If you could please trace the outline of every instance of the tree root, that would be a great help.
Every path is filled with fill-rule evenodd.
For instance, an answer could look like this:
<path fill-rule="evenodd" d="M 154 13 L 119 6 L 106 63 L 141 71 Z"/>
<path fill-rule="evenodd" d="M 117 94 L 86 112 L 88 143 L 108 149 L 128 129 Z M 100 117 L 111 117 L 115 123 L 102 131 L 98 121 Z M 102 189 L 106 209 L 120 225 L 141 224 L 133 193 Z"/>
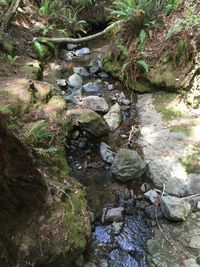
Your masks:
<path fill-rule="evenodd" d="M 70 38 L 66 37 L 60 38 L 50 38 L 38 37 L 33 39 L 33 41 L 45 42 L 51 42 L 57 44 L 61 44 L 65 43 L 76 44 L 87 42 L 88 42 L 97 38 L 101 37 L 105 35 L 109 32 L 114 28 L 119 26 L 122 22 L 122 20 L 114 22 L 107 27 L 102 31 L 98 33 L 84 37 L 80 38 Z"/>

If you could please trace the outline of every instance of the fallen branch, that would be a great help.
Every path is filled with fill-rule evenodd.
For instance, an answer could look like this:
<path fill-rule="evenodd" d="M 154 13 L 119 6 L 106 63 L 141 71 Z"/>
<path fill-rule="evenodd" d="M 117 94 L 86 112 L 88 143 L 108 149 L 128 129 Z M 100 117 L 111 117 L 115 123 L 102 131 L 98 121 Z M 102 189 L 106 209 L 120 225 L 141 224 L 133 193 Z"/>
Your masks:
<path fill-rule="evenodd" d="M 107 27 L 102 31 L 98 33 L 84 37 L 80 38 L 70 38 L 66 37 L 60 38 L 50 38 L 38 37 L 33 39 L 33 41 L 38 40 L 36 41 L 45 42 L 51 42 L 57 44 L 68 43 L 73 44 L 77 44 L 87 42 L 95 39 L 105 35 L 115 27 L 119 26 L 122 22 L 122 20 L 114 22 L 112 24 Z"/>

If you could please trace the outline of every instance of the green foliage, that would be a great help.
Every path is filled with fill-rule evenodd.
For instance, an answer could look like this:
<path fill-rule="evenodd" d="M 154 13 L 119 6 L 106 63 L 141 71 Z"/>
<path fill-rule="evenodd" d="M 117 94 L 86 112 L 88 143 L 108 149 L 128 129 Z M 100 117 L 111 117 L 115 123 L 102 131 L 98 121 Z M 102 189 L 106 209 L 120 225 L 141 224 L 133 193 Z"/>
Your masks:
<path fill-rule="evenodd" d="M 143 60 L 139 60 L 136 62 L 139 67 L 143 69 L 147 74 L 149 70 L 149 67 L 147 63 L 145 63 L 147 62 Z"/>
<path fill-rule="evenodd" d="M 56 0 L 54 1 L 46 0 L 42 0 L 41 3 L 39 11 L 39 15 L 41 16 L 45 16 L 49 15 L 51 16 L 56 15 L 55 12 L 56 7 L 57 3 L 57 1 Z"/>
<path fill-rule="evenodd" d="M 117 46 L 120 50 L 124 56 L 128 56 L 128 49 L 125 45 L 121 44 L 118 44 Z"/>
<path fill-rule="evenodd" d="M 94 5 L 96 1 L 97 0 L 75 0 L 76 3 L 78 7 L 83 8 L 87 7 L 91 5 Z"/>
<path fill-rule="evenodd" d="M 25 136 L 25 142 L 29 144 L 33 144 L 34 145 L 39 143 L 50 137 L 52 137 L 52 134 L 47 130 L 47 126 L 45 122 L 45 120 L 40 120 L 36 122 L 26 131 Z"/>
<path fill-rule="evenodd" d="M 14 56 L 10 55 L 7 55 L 7 61 L 11 63 L 12 64 L 14 64 L 17 60 L 19 57 L 20 56 L 16 56 L 12 55 Z"/>
<path fill-rule="evenodd" d="M 52 155 L 57 154 L 58 150 L 58 148 L 56 147 L 50 146 L 52 147 L 44 148 L 34 148 L 34 149 L 39 156 L 48 158 Z"/>
<path fill-rule="evenodd" d="M 180 0 L 169 0 L 166 6 L 165 7 L 165 11 L 168 16 L 172 11 L 173 11 L 177 9 L 180 3 Z"/>
<path fill-rule="evenodd" d="M 8 105 L 0 105 L 0 113 L 6 115 L 11 115 L 12 113 L 12 111 L 10 109 L 11 104 L 6 104 Z"/>
<path fill-rule="evenodd" d="M 146 31 L 145 33 L 144 29 L 142 29 L 139 34 L 139 41 L 140 45 L 143 45 L 145 43 L 147 36 Z"/>
<path fill-rule="evenodd" d="M 181 59 L 183 59 L 185 56 L 186 51 L 187 47 L 187 44 L 185 40 L 184 39 L 180 39 L 177 47 L 176 59 L 177 63 L 180 63 Z"/>

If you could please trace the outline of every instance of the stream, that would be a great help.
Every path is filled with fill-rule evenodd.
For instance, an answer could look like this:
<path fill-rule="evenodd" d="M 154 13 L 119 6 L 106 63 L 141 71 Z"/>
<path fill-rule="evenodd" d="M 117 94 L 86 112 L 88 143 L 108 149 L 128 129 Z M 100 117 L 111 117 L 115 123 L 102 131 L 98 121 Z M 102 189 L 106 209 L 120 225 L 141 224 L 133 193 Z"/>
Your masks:
<path fill-rule="evenodd" d="M 114 178 L 111 172 L 111 164 L 104 162 L 99 152 L 102 141 L 111 147 L 115 153 L 121 148 L 130 148 L 136 150 L 142 158 L 141 148 L 137 144 L 137 139 L 139 135 L 139 130 L 137 126 L 137 114 L 136 109 L 137 95 L 127 90 L 123 84 L 106 73 L 101 68 L 101 64 L 102 54 L 107 50 L 107 40 L 96 40 L 89 44 L 90 54 L 77 54 L 77 48 L 72 48 L 71 52 L 64 46 L 60 51 L 60 61 L 64 67 L 61 70 L 60 80 L 58 82 L 61 88 L 60 93 L 68 103 L 68 108 L 74 109 L 77 105 L 76 100 L 82 97 L 74 89 L 65 84 L 66 75 L 68 77 L 73 74 L 73 67 L 81 67 L 88 71 L 89 75 L 81 76 L 84 84 L 91 82 L 100 85 L 100 89 L 90 94 L 103 97 L 110 106 L 118 102 L 122 111 L 122 122 L 116 130 L 101 138 L 91 138 L 80 126 L 74 127 L 67 139 L 67 158 L 70 165 L 77 180 L 84 186 L 87 196 L 87 201 L 91 219 L 92 227 L 92 236 L 84 255 L 78 258 L 76 264 L 77 266 L 94 267 L 148 267 L 145 250 L 147 241 L 153 235 L 152 230 L 152 223 L 147 216 L 145 210 L 150 207 L 151 203 L 144 199 L 140 189 L 142 184 L 148 180 L 145 174 L 139 181 L 133 181 L 125 183 L 121 183 Z M 112 208 L 123 208 L 123 218 L 113 222 L 106 222 L 105 217 L 106 212 Z M 136 130 L 130 143 L 128 140 L 132 125 Z M 95 73 L 90 73 L 93 67 Z"/>

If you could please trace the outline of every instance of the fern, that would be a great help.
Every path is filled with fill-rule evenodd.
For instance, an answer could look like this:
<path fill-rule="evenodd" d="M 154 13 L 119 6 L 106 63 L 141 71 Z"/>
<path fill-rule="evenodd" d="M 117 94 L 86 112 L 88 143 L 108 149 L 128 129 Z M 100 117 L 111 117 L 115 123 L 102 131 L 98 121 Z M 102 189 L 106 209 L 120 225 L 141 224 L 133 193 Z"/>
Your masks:
<path fill-rule="evenodd" d="M 123 55 L 128 56 L 128 48 L 122 44 L 118 44 L 117 46 L 123 54 Z"/>
<path fill-rule="evenodd" d="M 0 105 L 0 113 L 7 115 L 13 114 L 12 113 L 12 111 L 10 109 L 11 104 L 6 104 L 8 105 Z"/>
<path fill-rule="evenodd" d="M 180 39 L 178 44 L 176 56 L 176 62 L 177 60 L 178 64 L 185 55 L 187 47 L 187 44 L 184 39 Z"/>
<path fill-rule="evenodd" d="M 149 67 L 147 63 L 143 60 L 139 60 L 136 62 L 138 66 L 142 68 L 147 74 L 149 70 Z"/>
<path fill-rule="evenodd" d="M 139 42 L 142 46 L 144 44 L 147 36 L 145 31 L 142 29 L 139 34 Z"/>
<path fill-rule="evenodd" d="M 35 152 L 36 151 L 38 155 L 47 157 L 51 155 L 49 154 L 56 154 L 54 153 L 58 152 L 58 148 L 56 147 L 52 147 L 54 146 L 47 148 L 35 148 Z"/>

